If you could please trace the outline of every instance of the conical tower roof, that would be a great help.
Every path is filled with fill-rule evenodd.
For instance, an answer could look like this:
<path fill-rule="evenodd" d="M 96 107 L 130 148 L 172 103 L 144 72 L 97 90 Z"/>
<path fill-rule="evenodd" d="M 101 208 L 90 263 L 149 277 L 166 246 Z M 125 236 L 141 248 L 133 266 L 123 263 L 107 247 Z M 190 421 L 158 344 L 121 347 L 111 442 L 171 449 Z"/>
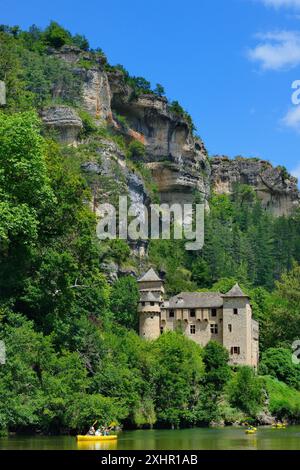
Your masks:
<path fill-rule="evenodd" d="M 233 287 L 230 291 L 223 295 L 223 297 L 243 297 L 247 298 L 249 296 L 245 294 L 244 293 L 240 287 L 238 283 L 233 286 Z"/>
<path fill-rule="evenodd" d="M 139 282 L 143 282 L 162 281 L 152 267 L 149 271 L 144 274 L 138 281 Z"/>

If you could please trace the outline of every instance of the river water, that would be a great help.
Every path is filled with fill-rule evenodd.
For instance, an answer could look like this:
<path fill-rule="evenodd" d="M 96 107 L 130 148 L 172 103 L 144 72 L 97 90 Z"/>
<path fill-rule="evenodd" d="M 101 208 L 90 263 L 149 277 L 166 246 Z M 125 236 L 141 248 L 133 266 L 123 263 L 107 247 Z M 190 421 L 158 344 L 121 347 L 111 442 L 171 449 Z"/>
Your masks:
<path fill-rule="evenodd" d="M 286 429 L 274 429 L 267 427 L 259 428 L 257 434 L 253 435 L 245 435 L 245 428 L 234 428 L 210 429 L 198 428 L 172 431 L 168 430 L 153 430 L 125 431 L 120 433 L 118 441 L 107 443 L 77 443 L 75 437 L 66 436 L 52 437 L 43 437 L 37 436 L 31 437 L 25 436 L 20 436 L 5 438 L 0 438 L 0 450 L 300 450 L 300 426 L 291 426 Z"/>

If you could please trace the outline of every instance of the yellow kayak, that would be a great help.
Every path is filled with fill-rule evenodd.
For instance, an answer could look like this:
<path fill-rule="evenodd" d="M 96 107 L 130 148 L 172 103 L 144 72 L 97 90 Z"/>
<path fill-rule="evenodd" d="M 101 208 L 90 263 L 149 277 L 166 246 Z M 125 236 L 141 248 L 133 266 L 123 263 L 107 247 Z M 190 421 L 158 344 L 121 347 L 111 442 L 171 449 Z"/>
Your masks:
<path fill-rule="evenodd" d="M 245 431 L 246 434 L 255 434 L 257 432 L 257 428 L 253 427 L 254 428 L 250 428 Z"/>
<path fill-rule="evenodd" d="M 119 436 L 115 435 L 100 436 L 96 436 L 90 435 L 92 436 L 86 435 L 77 435 L 77 441 L 81 441 L 79 442 L 86 441 L 92 441 L 96 442 L 105 441 L 110 441 L 117 440 Z"/>

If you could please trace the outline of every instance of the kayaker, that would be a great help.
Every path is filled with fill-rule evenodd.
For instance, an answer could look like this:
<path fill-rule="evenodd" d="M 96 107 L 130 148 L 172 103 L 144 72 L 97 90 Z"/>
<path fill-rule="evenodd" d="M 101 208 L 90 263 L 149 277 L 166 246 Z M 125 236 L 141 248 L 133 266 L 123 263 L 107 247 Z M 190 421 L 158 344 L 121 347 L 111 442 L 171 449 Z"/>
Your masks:
<path fill-rule="evenodd" d="M 100 428 L 99 427 L 96 431 L 95 435 L 98 436 L 102 436 L 102 433 Z"/>
<path fill-rule="evenodd" d="M 97 433 L 95 433 L 95 429 L 94 426 L 91 426 L 87 434 L 87 435 L 92 436 L 93 436 Z"/>

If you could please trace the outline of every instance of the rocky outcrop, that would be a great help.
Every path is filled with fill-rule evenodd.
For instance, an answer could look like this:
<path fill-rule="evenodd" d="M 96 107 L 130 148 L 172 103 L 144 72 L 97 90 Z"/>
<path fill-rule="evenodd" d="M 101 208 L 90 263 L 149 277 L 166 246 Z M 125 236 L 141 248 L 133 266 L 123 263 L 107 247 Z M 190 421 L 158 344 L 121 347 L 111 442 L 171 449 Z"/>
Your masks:
<path fill-rule="evenodd" d="M 128 167 L 125 156 L 123 152 L 118 145 L 110 140 L 104 139 L 99 141 L 96 151 L 96 160 L 84 162 L 81 166 L 83 171 L 87 176 L 90 185 L 92 189 L 93 197 L 92 207 L 96 215 L 102 215 L 99 211 L 100 204 L 111 202 L 117 209 L 119 202 L 119 195 L 128 197 L 128 206 L 137 209 L 143 205 L 148 206 L 151 201 L 147 190 L 141 176 Z M 140 257 L 145 256 L 147 249 L 147 241 L 137 240 L 139 241 L 129 241 L 133 252 Z"/>
<path fill-rule="evenodd" d="M 58 139 L 62 144 L 71 145 L 77 145 L 78 139 L 79 134 L 83 127 L 83 124 L 81 119 L 75 110 L 67 106 L 59 105 L 55 105 L 43 109 L 41 112 L 41 117 L 44 124 L 47 128 L 55 131 Z"/>
<path fill-rule="evenodd" d="M 102 71 L 96 68 L 92 68 L 94 69 L 86 70 L 81 72 L 83 76 L 83 106 L 86 111 L 96 118 L 102 120 L 106 120 L 111 119 L 112 113 L 111 114 L 110 97 L 110 90 L 107 75 Z"/>
<path fill-rule="evenodd" d="M 225 156 L 218 156 L 211 159 L 211 182 L 212 190 L 218 194 L 231 194 L 236 184 L 243 184 L 250 185 L 254 189 L 264 208 L 276 216 L 288 215 L 292 213 L 295 208 L 299 207 L 300 203 L 300 196 L 297 184 L 297 179 L 288 174 L 284 167 L 274 167 L 268 162 L 263 160 L 251 158 L 248 159 L 239 157 L 232 160 Z"/>
<path fill-rule="evenodd" d="M 89 113 L 100 121 L 100 123 L 111 118 L 111 93 L 107 74 L 105 71 L 106 58 L 100 54 L 95 54 L 88 52 L 84 52 L 75 46 L 65 45 L 59 50 L 52 50 L 50 51 L 52 55 L 65 61 L 73 68 L 75 74 L 80 76 L 82 83 L 82 107 Z"/>
<path fill-rule="evenodd" d="M 137 96 L 124 78 L 124 74 L 119 69 L 107 69 L 104 58 L 81 50 L 73 46 L 65 46 L 58 51 L 51 51 L 55 56 L 68 62 L 72 67 L 75 73 L 82 78 L 82 107 L 100 122 L 107 121 L 118 127 L 113 118 L 114 113 L 125 117 L 128 124 L 127 134 L 129 138 L 139 140 L 145 145 L 146 153 L 144 162 L 152 172 L 154 180 L 156 181 L 162 202 L 193 202 L 196 190 L 203 194 L 204 199 L 208 199 L 209 191 L 209 179 L 210 169 L 204 144 L 193 136 L 188 120 L 184 117 L 179 116 L 173 112 L 166 98 L 151 94 L 141 94 Z"/>
<path fill-rule="evenodd" d="M 189 202 L 193 200 L 195 191 L 201 192 L 206 199 L 209 194 L 209 180 L 210 170 L 205 147 L 202 141 L 194 137 L 187 119 L 173 113 L 166 98 L 157 96 L 153 94 L 142 94 L 137 97 L 132 98 L 132 90 L 125 83 L 120 72 L 115 71 L 108 75 L 112 94 L 112 109 L 126 118 L 131 132 L 136 133 L 135 137 L 144 143 L 146 150 L 145 162 L 150 169 L 157 184 L 163 202 Z"/>

